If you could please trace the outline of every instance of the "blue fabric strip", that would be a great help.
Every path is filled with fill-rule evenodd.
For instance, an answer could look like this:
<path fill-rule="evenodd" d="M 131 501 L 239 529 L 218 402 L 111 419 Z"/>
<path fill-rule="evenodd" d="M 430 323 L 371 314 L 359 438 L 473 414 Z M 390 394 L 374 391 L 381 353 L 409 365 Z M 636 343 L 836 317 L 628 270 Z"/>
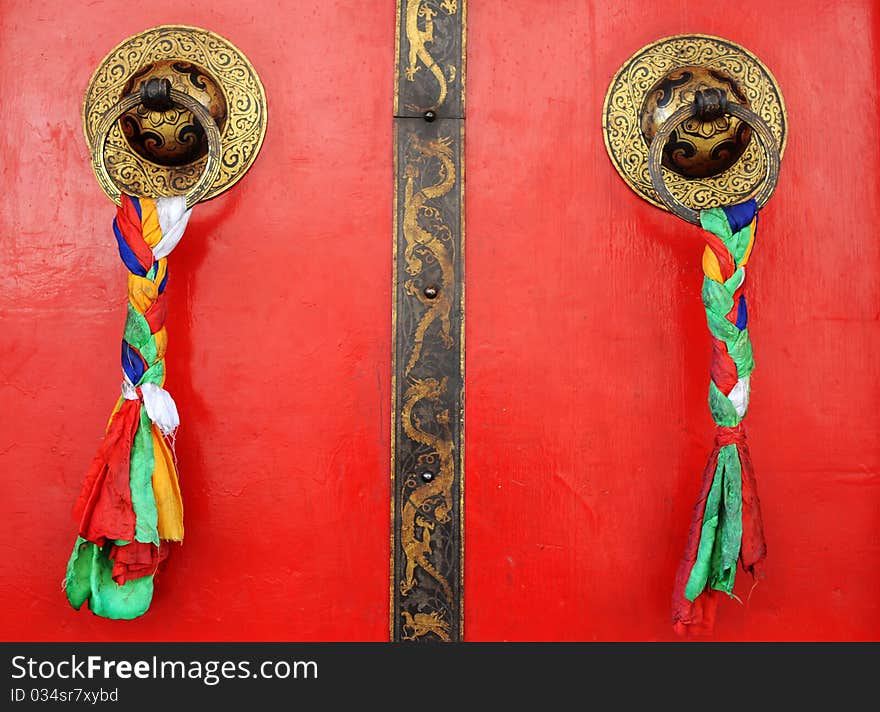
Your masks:
<path fill-rule="evenodd" d="M 736 233 L 751 223 L 754 218 L 757 211 L 757 206 L 754 199 L 751 199 L 746 202 L 730 206 L 724 206 L 723 208 L 731 228 L 732 233 Z"/>
<path fill-rule="evenodd" d="M 122 367 L 125 374 L 133 385 L 137 385 L 146 370 L 146 365 L 140 353 L 129 344 L 123 340 L 121 357 Z"/>
<path fill-rule="evenodd" d="M 167 284 L 168 278 L 168 271 L 166 267 L 166 272 L 158 288 L 158 293 L 161 294 L 163 293 Z"/>
<path fill-rule="evenodd" d="M 116 218 L 113 219 L 113 229 L 117 242 L 120 256 L 129 271 L 142 277 L 146 276 L 147 270 L 142 266 L 133 252 L 125 240 L 118 226 Z"/>
<path fill-rule="evenodd" d="M 128 196 L 133 204 L 139 217 L 142 221 L 142 213 L 141 206 L 139 200 L 136 196 Z"/>
<path fill-rule="evenodd" d="M 740 295 L 739 300 L 736 324 L 737 328 L 741 331 L 746 328 L 748 320 L 748 316 L 746 302 L 744 295 Z"/>

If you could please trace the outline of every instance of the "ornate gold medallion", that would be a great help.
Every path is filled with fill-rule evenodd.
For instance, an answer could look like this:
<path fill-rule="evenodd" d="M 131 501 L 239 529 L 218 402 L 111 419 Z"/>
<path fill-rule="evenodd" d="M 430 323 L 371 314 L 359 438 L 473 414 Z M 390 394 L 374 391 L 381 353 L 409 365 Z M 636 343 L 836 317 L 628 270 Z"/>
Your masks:
<path fill-rule="evenodd" d="M 689 34 L 665 38 L 641 48 L 618 70 L 609 87 L 603 111 L 603 129 L 606 148 L 614 166 L 626 183 L 642 197 L 656 206 L 667 209 L 654 190 L 648 168 L 650 142 L 662 123 L 684 104 L 693 102 L 696 91 L 714 88 L 725 90 L 730 99 L 750 109 L 768 124 L 782 156 L 787 139 L 787 116 L 781 91 L 770 71 L 749 51 L 727 40 L 707 35 Z M 670 137 L 663 151 L 663 179 L 671 194 L 683 204 L 697 210 L 739 202 L 754 193 L 767 172 L 765 151 L 752 138 L 749 126 L 733 117 L 722 115 L 712 122 L 686 121 Z"/>
<path fill-rule="evenodd" d="M 170 82 L 171 89 L 193 98 L 206 108 L 220 132 L 222 150 L 218 174 L 202 199 L 209 199 L 229 188 L 241 178 L 255 160 L 265 135 L 267 120 L 265 92 L 256 71 L 244 55 L 228 41 L 204 29 L 177 25 L 153 27 L 124 41 L 106 56 L 94 72 L 84 98 L 83 123 L 87 143 L 94 156 L 103 118 L 123 99 L 152 79 Z M 126 111 L 107 132 L 104 157 L 107 173 L 116 187 L 130 194 L 155 198 L 189 193 L 198 182 L 208 159 L 208 138 L 201 121 L 187 108 L 177 105 L 160 110 L 139 104 Z M 113 186 L 100 181 L 103 190 L 114 200 Z"/>

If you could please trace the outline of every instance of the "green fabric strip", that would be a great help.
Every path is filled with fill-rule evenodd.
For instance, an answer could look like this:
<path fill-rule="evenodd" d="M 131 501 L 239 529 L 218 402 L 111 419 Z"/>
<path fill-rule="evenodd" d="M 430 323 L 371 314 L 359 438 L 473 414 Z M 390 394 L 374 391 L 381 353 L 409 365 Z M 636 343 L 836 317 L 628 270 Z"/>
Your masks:
<path fill-rule="evenodd" d="M 717 464 L 712 485 L 707 498 L 703 517 L 701 533 L 696 560 L 692 568 L 685 590 L 685 596 L 689 601 L 694 601 L 704 589 L 709 578 L 712 553 L 714 547 L 715 533 L 718 524 L 722 485 L 722 472 L 720 458 Z"/>
<path fill-rule="evenodd" d="M 130 464 L 130 483 L 132 503 L 136 518 L 135 541 L 159 545 L 158 527 L 158 516 L 152 484 L 152 476 L 154 469 L 154 451 L 151 432 L 151 422 L 144 406 L 140 407 L 140 421 L 132 445 Z"/>
<path fill-rule="evenodd" d="M 705 276 L 703 282 L 702 297 L 703 303 L 707 309 L 719 314 L 725 315 L 731 311 L 734 305 L 734 301 L 725 284 L 721 284 Z"/>
<path fill-rule="evenodd" d="M 78 610 L 88 600 L 90 610 L 97 615 L 113 619 L 130 620 L 144 614 L 149 607 L 153 593 L 153 575 L 126 582 L 123 586 L 118 586 L 112 579 L 113 564 L 107 555 L 112 544 L 107 544 L 103 549 L 91 542 L 78 537 L 68 564 L 65 580 L 65 587 L 68 599 L 72 607 Z"/>
<path fill-rule="evenodd" d="M 741 465 L 736 445 L 723 446 L 719 452 L 713 482 L 706 502 L 697 557 L 686 585 L 685 597 L 693 602 L 707 586 L 732 595 L 742 536 L 742 480 Z"/>
<path fill-rule="evenodd" d="M 726 244 L 732 233 L 730 225 L 725 212 L 720 208 L 712 208 L 700 211 L 700 220 L 703 228 L 716 235 Z"/>
<path fill-rule="evenodd" d="M 145 372 L 139 381 L 136 385 L 139 386 L 145 383 L 152 383 L 161 386 L 164 376 L 164 361 L 161 360 L 154 363 Z"/>
<path fill-rule="evenodd" d="M 710 380 L 709 395 L 708 401 L 710 410 L 713 418 L 717 425 L 724 427 L 735 427 L 741 422 L 742 418 L 738 415 L 732 402 L 717 387 L 714 382 Z"/>
<path fill-rule="evenodd" d="M 730 251 L 737 265 L 743 260 L 751 238 L 751 224 L 744 227 L 739 231 L 730 237 L 722 239 Z"/>
<path fill-rule="evenodd" d="M 727 349 L 730 356 L 736 365 L 738 378 L 743 378 L 751 374 L 755 366 L 752 347 L 747 328 L 742 330 L 732 342 L 726 342 Z"/>
<path fill-rule="evenodd" d="M 726 317 L 726 313 L 717 313 L 707 308 L 706 313 L 708 326 L 712 335 L 726 343 L 730 343 L 736 340 L 741 333 L 737 326 L 729 321 Z"/>
<path fill-rule="evenodd" d="M 730 595 L 733 591 L 737 562 L 739 556 L 742 534 L 742 480 L 741 465 L 736 445 L 728 445 L 721 448 L 718 455 L 719 467 L 722 471 L 722 498 L 712 557 L 711 568 L 708 584 L 713 589 L 722 591 Z"/>
<path fill-rule="evenodd" d="M 737 289 L 741 287 L 745 279 L 745 271 L 743 267 L 739 267 L 724 284 L 725 288 L 730 295 L 733 295 Z"/>
<path fill-rule="evenodd" d="M 91 590 L 90 585 L 90 573 L 96 545 L 78 536 L 76 541 L 67 566 L 65 581 L 65 589 L 68 600 L 73 608 L 79 610 L 82 605 L 88 598 Z"/>
<path fill-rule="evenodd" d="M 157 355 L 156 345 L 151 332 L 150 327 L 144 316 L 134 309 L 129 302 L 127 316 L 125 324 L 124 337 L 125 341 L 135 347 L 142 355 L 148 364 L 152 364 L 156 361 Z"/>
<path fill-rule="evenodd" d="M 112 579 L 112 563 L 103 550 L 92 544 L 95 550 L 90 579 L 91 593 L 89 600 L 89 608 L 94 614 L 112 619 L 130 620 L 141 616 L 148 610 L 153 594 L 153 576 L 148 576 L 129 581 L 119 587 Z"/>

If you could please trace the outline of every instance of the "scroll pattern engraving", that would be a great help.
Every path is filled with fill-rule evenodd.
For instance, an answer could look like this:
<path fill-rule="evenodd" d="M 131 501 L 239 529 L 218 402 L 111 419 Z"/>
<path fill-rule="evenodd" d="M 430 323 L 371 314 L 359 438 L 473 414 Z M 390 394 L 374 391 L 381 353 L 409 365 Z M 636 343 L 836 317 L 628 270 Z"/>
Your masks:
<path fill-rule="evenodd" d="M 736 79 L 746 94 L 752 109 L 769 124 L 783 154 L 787 132 L 787 119 L 783 98 L 773 77 L 760 61 L 741 47 L 722 39 L 701 35 L 682 35 L 661 40 L 640 50 L 623 66 L 613 80 L 607 94 L 603 117 L 606 145 L 614 166 L 626 182 L 645 199 L 659 207 L 665 207 L 656 198 L 647 167 L 648 148 L 641 131 L 639 113 L 645 93 L 662 77 L 675 68 L 686 65 L 698 65 L 722 70 Z M 671 192 L 683 203 L 697 210 L 739 202 L 751 194 L 763 178 L 765 171 L 763 152 L 757 141 L 751 141 L 740 159 L 728 170 L 717 176 L 692 181 L 664 168 L 664 179 Z"/>
<path fill-rule="evenodd" d="M 205 199 L 211 198 L 229 187 L 241 178 L 256 158 L 266 131 L 266 100 L 262 85 L 253 67 L 235 47 L 222 38 L 204 30 L 179 26 L 160 26 L 125 41 L 107 55 L 94 73 L 84 99 L 83 122 L 86 141 L 90 147 L 104 114 L 117 103 L 128 79 L 146 64 L 166 60 L 180 60 L 200 66 L 221 81 L 228 113 L 222 133 L 222 160 L 219 175 Z M 196 183 L 204 168 L 205 157 L 189 164 L 171 168 L 155 164 L 137 154 L 128 143 L 120 127 L 115 125 L 107 138 L 105 158 L 109 174 L 124 192 L 135 195 L 157 197 L 187 193 Z"/>

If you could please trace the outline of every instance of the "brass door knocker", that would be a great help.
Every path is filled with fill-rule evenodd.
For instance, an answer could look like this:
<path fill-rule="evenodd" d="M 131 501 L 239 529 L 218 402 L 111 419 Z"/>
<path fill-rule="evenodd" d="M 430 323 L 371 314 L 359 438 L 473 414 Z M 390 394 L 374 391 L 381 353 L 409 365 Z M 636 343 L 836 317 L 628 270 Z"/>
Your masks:
<path fill-rule="evenodd" d="M 720 117 L 729 116 L 737 118 L 758 137 L 764 152 L 765 174 L 754 197 L 758 208 L 763 207 L 772 195 L 778 181 L 781 157 L 777 143 L 770 128 L 762 118 L 741 104 L 727 101 L 726 93 L 721 89 L 709 88 L 695 91 L 694 103 L 680 108 L 663 122 L 651 141 L 648 154 L 648 170 L 653 188 L 665 207 L 678 216 L 694 224 L 700 225 L 700 212 L 685 205 L 666 187 L 661 167 L 670 137 L 688 121 L 695 120 L 703 124 L 716 121 Z"/>
<path fill-rule="evenodd" d="M 774 189 L 787 138 L 787 114 L 779 85 L 765 65 L 749 51 L 725 39 L 707 35 L 693 34 L 663 38 L 638 50 L 622 65 L 609 84 L 602 117 L 604 140 L 610 158 L 619 175 L 642 199 L 696 223 L 699 210 L 742 202 L 754 195 L 761 207 Z"/>
<path fill-rule="evenodd" d="M 140 90 L 126 95 L 105 114 L 97 128 L 92 153 L 92 165 L 101 188 L 118 204 L 122 192 L 109 173 L 105 161 L 105 147 L 111 129 L 128 111 L 142 105 L 147 111 L 164 112 L 176 107 L 191 111 L 207 139 L 207 154 L 199 179 L 186 195 L 186 207 L 191 207 L 205 196 L 214 184 L 219 174 L 222 155 L 222 142 L 220 130 L 208 109 L 188 94 L 173 88 L 168 78 L 150 78 L 142 84 Z"/>
<path fill-rule="evenodd" d="M 153 198 L 188 195 L 188 206 L 214 197 L 232 186 L 247 172 L 259 153 L 267 127 L 266 95 L 260 79 L 247 57 L 226 39 L 204 29 L 180 25 L 167 25 L 152 28 L 129 38 L 110 51 L 92 75 L 83 103 L 83 126 L 96 177 L 104 192 L 118 204 L 120 192 Z"/>

